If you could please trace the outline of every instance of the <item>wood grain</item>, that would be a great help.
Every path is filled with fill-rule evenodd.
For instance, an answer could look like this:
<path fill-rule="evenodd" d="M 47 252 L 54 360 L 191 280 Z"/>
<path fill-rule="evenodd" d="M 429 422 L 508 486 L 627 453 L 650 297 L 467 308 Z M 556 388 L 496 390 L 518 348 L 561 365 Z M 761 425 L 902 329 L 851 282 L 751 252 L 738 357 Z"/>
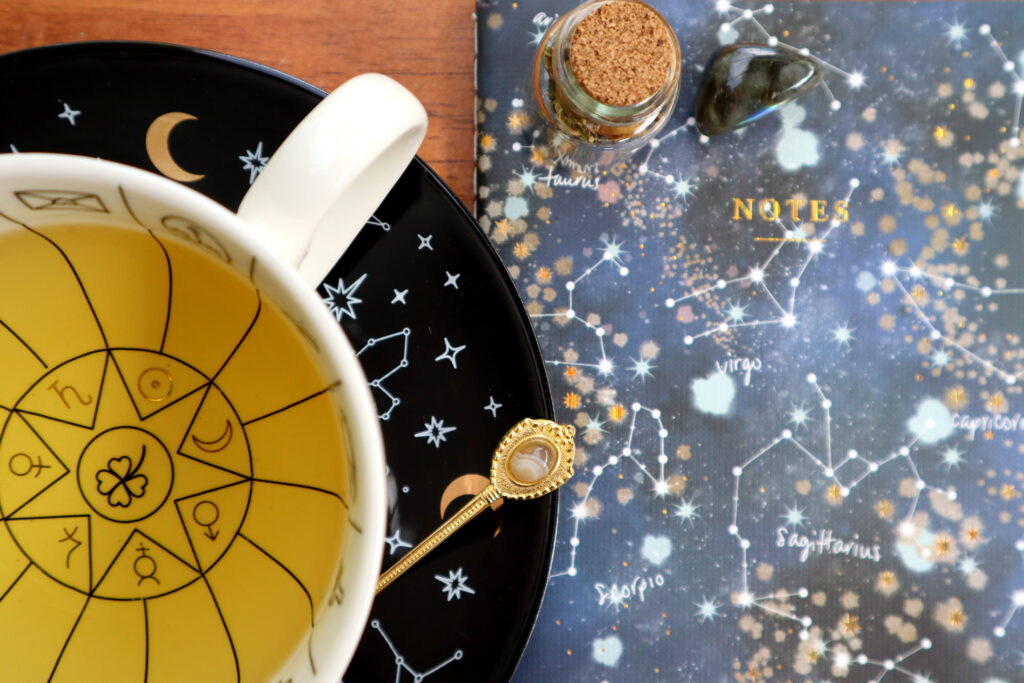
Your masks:
<path fill-rule="evenodd" d="M 231 54 L 273 67 L 329 91 L 360 72 L 375 71 L 387 74 L 411 90 L 425 105 L 430 119 L 428 134 L 419 154 L 440 175 L 462 201 L 472 208 L 474 193 L 474 59 L 475 29 L 473 0 L 158 0 L 144 3 L 134 0 L 0 0 L 0 53 L 56 43 L 96 40 L 139 40 L 181 44 Z"/>

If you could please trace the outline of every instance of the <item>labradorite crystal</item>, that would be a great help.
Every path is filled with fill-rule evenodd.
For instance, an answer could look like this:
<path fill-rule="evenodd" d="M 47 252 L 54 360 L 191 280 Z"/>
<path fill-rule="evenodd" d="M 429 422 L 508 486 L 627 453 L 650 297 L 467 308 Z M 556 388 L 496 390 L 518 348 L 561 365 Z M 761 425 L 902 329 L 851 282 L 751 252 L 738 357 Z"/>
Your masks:
<path fill-rule="evenodd" d="M 788 48 L 746 44 L 733 44 L 723 48 L 714 56 L 706 70 L 697 96 L 696 123 L 701 133 L 709 136 L 731 131 L 749 124 L 780 106 L 812 90 L 822 80 L 822 72 L 817 62 Z"/>

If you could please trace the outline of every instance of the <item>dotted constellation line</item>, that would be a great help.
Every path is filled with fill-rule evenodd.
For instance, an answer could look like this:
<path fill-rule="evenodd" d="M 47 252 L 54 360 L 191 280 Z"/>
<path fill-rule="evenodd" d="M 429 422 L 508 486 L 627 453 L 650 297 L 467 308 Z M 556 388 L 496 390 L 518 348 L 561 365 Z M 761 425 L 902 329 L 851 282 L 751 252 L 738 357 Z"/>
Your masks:
<path fill-rule="evenodd" d="M 592 332 L 597 339 L 601 358 L 596 362 L 588 362 L 549 360 L 545 360 L 545 363 L 558 366 L 568 365 L 590 367 L 595 368 L 601 375 L 607 376 L 613 373 L 614 363 L 607 355 L 604 342 L 605 330 L 600 326 L 592 324 L 584 318 L 578 316 L 574 306 L 574 293 L 578 285 L 604 264 L 611 263 L 618 267 L 618 274 L 624 277 L 629 274 L 629 270 L 620 257 L 625 253 L 622 249 L 622 244 L 612 239 L 601 238 L 601 242 L 606 246 L 602 250 L 602 257 L 579 276 L 565 284 L 565 288 L 568 293 L 568 302 L 565 310 L 548 313 L 532 314 L 530 318 L 563 318 L 568 321 L 583 325 Z"/>
<path fill-rule="evenodd" d="M 719 26 L 719 32 L 725 32 L 744 22 L 750 22 L 771 47 L 782 46 L 793 50 L 802 56 L 812 59 L 823 68 L 841 76 L 852 90 L 857 90 L 864 86 L 865 80 L 862 72 L 848 72 L 810 53 L 808 47 L 798 48 L 781 41 L 767 30 L 757 16 L 774 14 L 774 5 L 767 4 L 758 9 L 742 8 L 734 6 L 727 0 L 720 0 L 715 4 L 715 9 L 719 15 L 736 15 Z M 695 118 L 690 117 L 681 125 L 662 136 L 654 139 L 649 143 L 646 155 L 638 168 L 639 175 L 651 175 L 661 179 L 674 190 L 676 196 L 685 203 L 697 188 L 692 178 L 677 178 L 671 174 L 664 174 L 651 169 L 652 158 L 661 145 L 683 132 L 696 128 Z M 841 103 L 824 79 L 822 85 L 830 100 L 831 111 L 838 111 L 841 107 Z M 699 135 L 698 140 L 701 144 L 708 144 L 709 136 Z"/>
<path fill-rule="evenodd" d="M 421 683 L 424 679 L 442 669 L 453 662 L 462 659 L 463 655 L 463 649 L 457 649 L 450 657 L 424 672 L 418 672 L 409 665 L 405 658 L 397 649 L 382 627 L 379 620 L 375 619 L 371 621 L 370 626 L 379 633 L 391 651 L 395 659 L 396 671 L 395 683 L 399 682 L 401 678 L 403 669 L 412 675 L 414 683 Z"/>
<path fill-rule="evenodd" d="M 669 433 L 663 423 L 660 410 L 645 407 L 638 403 L 633 403 L 629 430 L 625 445 L 618 455 L 611 455 L 604 465 L 596 465 L 591 470 L 592 477 L 581 500 L 575 505 L 571 513 L 573 520 L 573 532 L 569 540 L 570 552 L 569 567 L 562 571 L 551 573 L 550 578 L 565 576 L 573 577 L 577 574 L 576 561 L 577 550 L 580 545 L 580 525 L 588 517 L 588 503 L 598 481 L 604 473 L 626 461 L 631 461 L 652 484 L 652 490 L 657 498 L 664 497 L 670 493 L 670 486 L 665 477 L 665 466 L 668 460 L 665 450 L 665 441 Z M 657 424 L 658 436 L 657 476 L 638 457 L 642 453 L 634 447 L 634 439 L 637 429 L 637 421 L 640 413 L 645 413 Z M 588 425 L 588 428 L 601 428 L 599 423 L 595 425 Z"/>
<path fill-rule="evenodd" d="M 1013 373 L 1000 368 L 993 362 L 980 356 L 959 343 L 953 338 L 942 333 L 929 319 L 917 301 L 917 296 L 914 291 L 908 290 L 900 278 L 901 274 L 911 281 L 930 280 L 949 290 L 962 289 L 975 293 L 983 298 L 989 298 L 1002 295 L 1024 295 L 1024 288 L 994 289 L 989 286 L 977 286 L 959 282 L 950 277 L 928 273 L 917 266 L 906 268 L 898 267 L 894 262 L 886 260 L 881 266 L 882 275 L 891 279 L 902 295 L 903 299 L 909 304 L 917 318 L 928 328 L 930 338 L 933 342 L 941 340 L 945 347 L 953 348 L 969 359 L 982 365 L 989 371 L 996 374 L 1009 385 L 1015 384 L 1022 373 Z M 948 361 L 948 354 L 943 350 L 938 350 L 932 357 L 933 365 L 944 366 Z"/>
<path fill-rule="evenodd" d="M 1012 592 L 1010 596 L 1010 606 L 1006 614 L 1002 620 L 993 630 L 993 634 L 998 638 L 1004 638 L 1009 625 L 1018 611 L 1024 608 L 1024 590 L 1019 589 Z M 1020 539 L 1015 543 L 1015 548 L 1024 555 L 1024 539 Z"/>
<path fill-rule="evenodd" d="M 912 541 L 917 534 L 913 520 L 922 493 L 926 490 L 936 491 L 951 500 L 957 499 L 953 488 L 944 489 L 928 484 L 921 476 L 911 452 L 917 442 L 934 424 L 930 422 L 908 442 L 878 461 L 867 459 L 851 448 L 838 463 L 833 453 L 831 409 L 832 404 L 813 373 L 806 378 L 817 394 L 823 414 L 825 443 L 823 456 L 817 455 L 799 440 L 787 429 L 732 470 L 735 482 L 732 503 L 732 520 L 727 532 L 735 538 L 740 549 L 741 589 L 734 602 L 743 609 L 757 608 L 765 612 L 800 624 L 799 639 L 808 640 L 813 620 L 810 616 L 787 612 L 773 606 L 780 600 L 793 597 L 807 599 L 810 590 L 804 586 L 787 595 L 776 592 L 759 596 L 751 593 L 749 582 L 750 565 L 748 555 L 751 542 L 742 532 L 739 524 L 743 476 L 749 468 L 784 444 L 792 445 L 799 454 L 807 458 L 832 484 L 828 491 L 829 498 L 838 502 L 847 497 L 861 482 L 887 465 L 899 460 L 906 463 L 915 479 L 916 495 L 899 529 L 901 538 Z M 845 669 L 854 664 L 879 667 L 882 671 L 876 682 L 892 671 L 901 672 L 916 683 L 926 683 L 929 679 L 901 667 L 899 663 L 921 650 L 931 648 L 930 639 L 922 639 L 915 648 L 894 659 L 874 660 L 864 653 L 854 657 L 844 650 L 835 652 L 832 661 L 838 668 Z M 696 614 L 703 621 L 718 615 L 716 601 L 705 599 Z M 786 525 L 799 526 L 805 519 L 798 507 L 786 509 Z M 852 475 L 845 474 L 856 463 L 861 463 L 860 472 Z M 814 643 L 819 651 L 826 652 L 829 642 Z M 918 548 L 924 557 L 929 554 L 929 548 Z"/>
<path fill-rule="evenodd" d="M 369 381 L 369 386 L 379 391 L 387 397 L 390 402 L 389 408 L 377 416 L 382 420 L 388 420 L 396 407 L 401 404 L 401 399 L 386 388 L 383 383 L 400 370 L 408 367 L 409 363 L 408 359 L 409 339 L 411 332 L 410 328 L 405 328 L 400 331 L 380 337 L 370 338 L 357 353 L 357 358 L 369 349 L 383 342 L 400 337 L 403 339 L 402 357 L 398 363 L 381 376 Z"/>
<path fill-rule="evenodd" d="M 1019 135 L 1021 129 L 1020 120 L 1021 122 L 1022 101 L 1024 101 L 1024 82 L 1018 74 L 1014 62 L 1007 57 L 1000 44 L 991 33 L 991 28 L 987 23 L 978 27 L 978 33 L 987 39 L 990 46 L 997 54 L 1002 61 L 1003 70 L 1009 74 L 1013 80 L 1011 89 L 1015 97 L 1015 109 L 1011 131 L 1012 135 L 1008 142 L 1013 147 L 1019 146 L 1021 142 Z"/>
<path fill-rule="evenodd" d="M 737 328 L 771 325 L 779 325 L 787 329 L 795 327 L 798 321 L 795 312 L 796 297 L 803 275 L 814 259 L 824 251 L 827 240 L 842 223 L 834 218 L 820 238 L 810 239 L 803 237 L 804 233 L 794 226 L 786 227 L 781 218 L 775 217 L 774 222 L 782 231 L 782 237 L 775 239 L 776 246 L 763 262 L 755 266 L 745 275 L 730 279 L 719 279 L 714 284 L 690 292 L 679 297 L 669 297 L 664 301 L 667 309 L 685 301 L 703 298 L 715 291 L 725 290 L 729 285 L 749 283 L 756 286 L 765 293 L 779 316 L 747 321 L 745 311 L 746 307 L 735 304 L 730 307 L 725 320 L 696 335 L 686 335 L 683 339 L 684 344 L 690 345 L 698 339 L 712 335 L 724 333 Z M 806 254 L 797 271 L 788 281 L 790 291 L 785 305 L 779 300 L 786 298 L 781 295 L 777 296 L 766 282 L 768 268 L 786 245 L 794 243 L 805 246 Z M 859 180 L 855 178 L 849 181 L 849 188 L 844 201 L 849 202 L 853 193 L 859 186 Z"/>
<path fill-rule="evenodd" d="M 722 16 L 736 15 L 719 26 L 719 32 L 724 34 L 741 22 L 750 22 L 765 40 L 770 47 L 781 46 L 795 51 L 802 56 L 810 58 L 822 67 L 844 78 L 847 85 L 851 90 L 857 90 L 865 86 L 865 77 L 862 71 L 848 72 L 813 54 L 805 47 L 797 47 L 781 41 L 767 29 L 757 17 L 761 15 L 766 16 L 774 14 L 774 4 L 768 3 L 757 9 L 737 7 L 727 0 L 718 0 L 715 4 L 715 10 Z M 830 107 L 834 112 L 841 108 L 841 101 L 837 99 L 826 81 L 822 80 L 821 84 L 831 100 Z"/>

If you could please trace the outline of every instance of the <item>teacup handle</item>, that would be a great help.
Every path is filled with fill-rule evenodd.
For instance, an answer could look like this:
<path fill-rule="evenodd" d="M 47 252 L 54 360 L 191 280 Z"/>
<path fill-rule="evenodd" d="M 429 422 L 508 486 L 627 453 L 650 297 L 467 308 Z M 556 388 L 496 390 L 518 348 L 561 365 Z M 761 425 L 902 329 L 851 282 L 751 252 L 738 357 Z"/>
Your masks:
<path fill-rule="evenodd" d="M 412 160 L 426 133 L 427 114 L 416 97 L 393 79 L 376 73 L 358 75 L 332 92 L 305 117 L 273 154 L 242 200 L 237 213 L 243 221 L 266 235 L 277 252 L 298 268 L 301 277 L 315 289 L 350 244 Z"/>

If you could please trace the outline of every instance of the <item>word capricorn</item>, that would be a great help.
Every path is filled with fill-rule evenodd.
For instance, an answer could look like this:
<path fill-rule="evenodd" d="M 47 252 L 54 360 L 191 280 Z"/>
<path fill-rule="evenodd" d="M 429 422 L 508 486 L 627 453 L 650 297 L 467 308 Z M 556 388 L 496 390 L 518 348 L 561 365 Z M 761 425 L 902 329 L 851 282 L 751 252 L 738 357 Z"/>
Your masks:
<path fill-rule="evenodd" d="M 838 200 L 831 202 L 827 200 L 815 199 L 790 198 L 780 201 L 774 198 L 748 198 L 732 197 L 733 221 L 745 220 L 750 221 L 756 218 L 766 221 L 775 221 L 783 217 L 784 213 L 795 222 L 803 222 L 808 220 L 815 223 L 831 221 L 844 222 L 850 219 L 848 200 Z"/>

